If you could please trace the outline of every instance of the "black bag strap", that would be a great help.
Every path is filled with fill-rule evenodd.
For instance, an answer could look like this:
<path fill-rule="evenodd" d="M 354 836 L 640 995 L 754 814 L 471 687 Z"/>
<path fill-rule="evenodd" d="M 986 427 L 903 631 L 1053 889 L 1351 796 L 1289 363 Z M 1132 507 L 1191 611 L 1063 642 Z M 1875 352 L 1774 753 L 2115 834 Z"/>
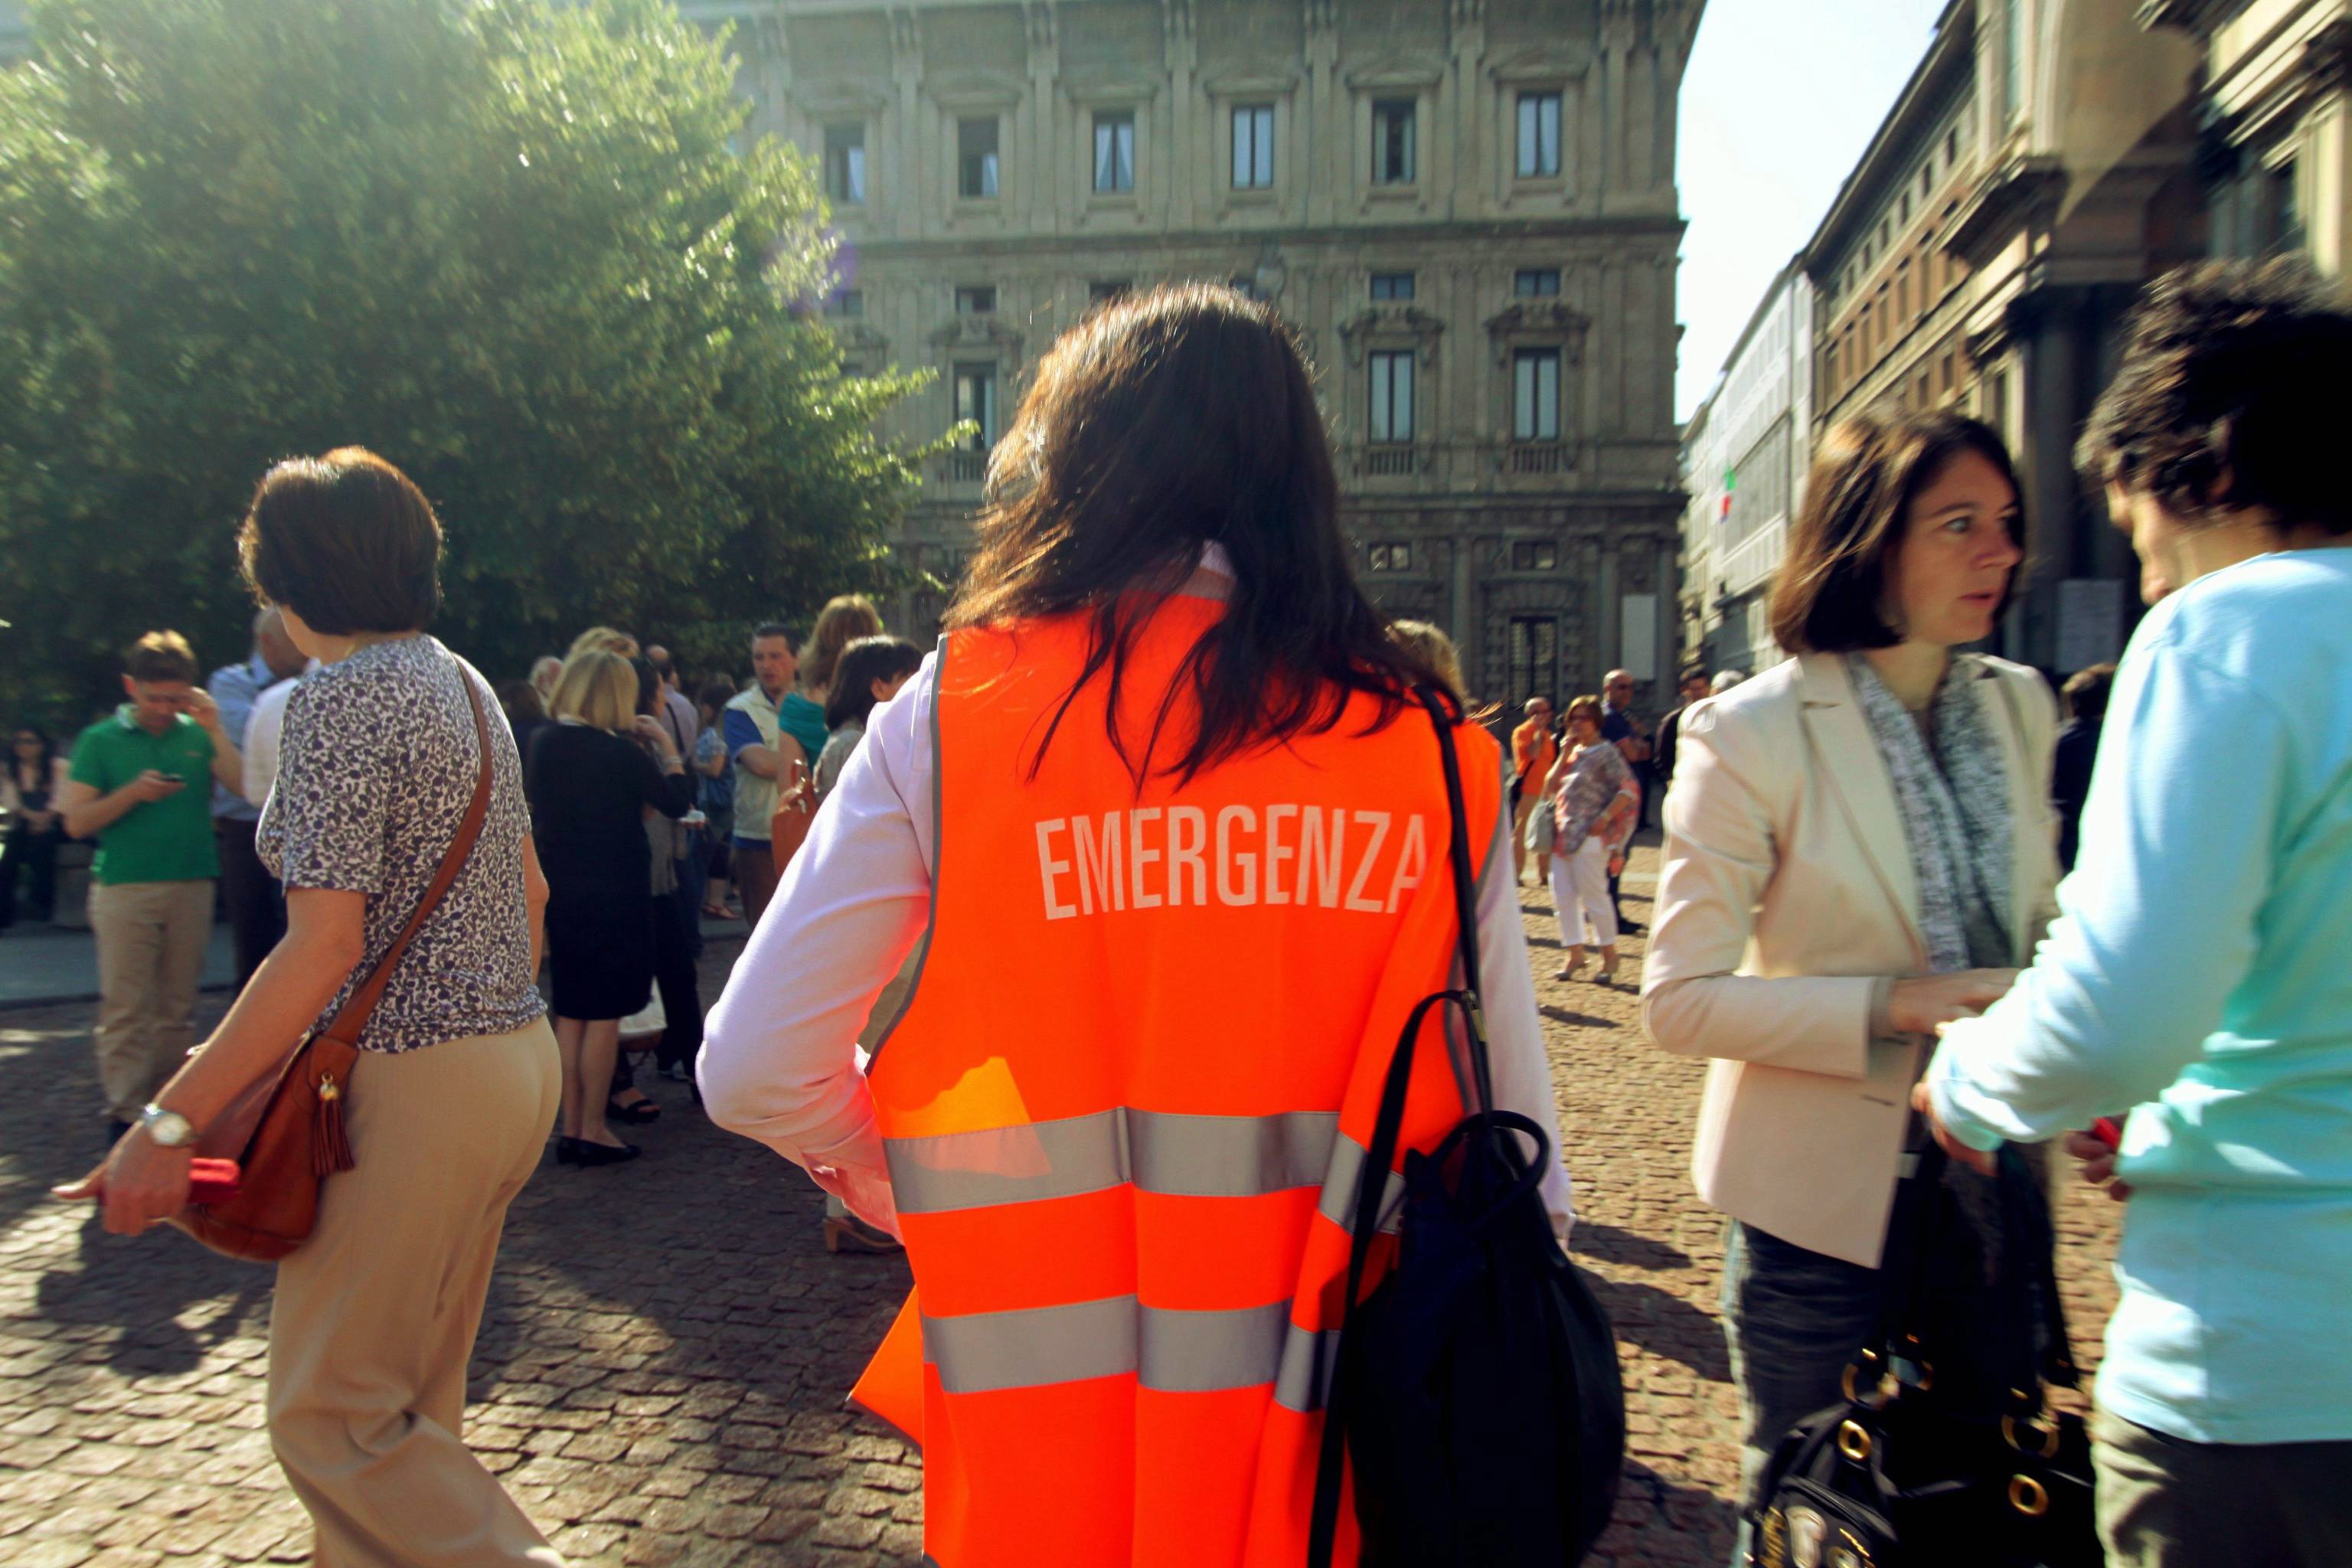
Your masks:
<path fill-rule="evenodd" d="M 2046 1195 L 2015 1145 L 2004 1144 L 1996 1159 L 2001 1213 L 2000 1289 L 2017 1306 L 2015 1331 L 2007 1338 L 2018 1347 L 2018 1358 L 2005 1375 L 2033 1413 L 2040 1412 L 2042 1384 L 2072 1389 L 2081 1384 L 2054 1270 L 2054 1229 Z M 1934 1259 L 1942 1239 L 1942 1216 L 1948 1205 L 1941 1189 L 1949 1157 L 1932 1139 L 1918 1154 L 1915 1174 L 1901 1184 L 1885 1264 L 1886 1279 L 1878 1349 L 1884 1356 L 1915 1358 L 1936 1348 L 1924 1342 Z"/>
<path fill-rule="evenodd" d="M 1479 984 L 1474 866 L 1471 862 L 1466 809 L 1451 718 L 1440 698 L 1424 687 L 1413 693 L 1436 731 L 1447 792 L 1450 821 L 1449 854 L 1454 878 L 1462 986 L 1434 992 L 1417 1004 L 1404 1026 L 1384 1079 L 1381 1099 L 1351 1214 L 1351 1241 L 1338 1341 L 1325 1387 L 1325 1408 L 1307 1555 L 1309 1568 L 1328 1568 L 1334 1552 L 1343 1474 L 1346 1420 L 1338 1381 L 1373 1237 L 1377 1232 L 1402 1121 L 1418 1037 L 1433 1008 L 1456 1007 L 1464 1014 L 1477 1106 L 1471 1108 L 1474 1116 L 1493 1107 L 1491 1073 Z"/>

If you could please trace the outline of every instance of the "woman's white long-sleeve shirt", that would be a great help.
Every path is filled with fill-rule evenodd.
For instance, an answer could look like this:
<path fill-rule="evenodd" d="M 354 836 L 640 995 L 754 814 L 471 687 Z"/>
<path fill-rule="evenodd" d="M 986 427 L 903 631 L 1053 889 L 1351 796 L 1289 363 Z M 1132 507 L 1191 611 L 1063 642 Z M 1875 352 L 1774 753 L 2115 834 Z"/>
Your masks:
<path fill-rule="evenodd" d="M 827 798 L 709 1016 L 698 1071 L 707 1112 L 721 1127 L 764 1142 L 853 1201 L 884 1179 L 882 1148 L 856 1041 L 881 989 L 895 976 L 926 925 L 937 858 L 932 742 L 938 656 L 934 652 L 898 696 L 870 715 L 866 734 Z M 1552 1133 L 1553 1148 L 1542 1192 L 1557 1230 L 1566 1237 L 1571 1194 L 1561 1157 L 1549 1069 L 1544 1055 L 1508 843 L 1507 805 L 1492 830 L 1477 894 L 1480 970 L 1497 1107 L 1528 1116 Z"/>

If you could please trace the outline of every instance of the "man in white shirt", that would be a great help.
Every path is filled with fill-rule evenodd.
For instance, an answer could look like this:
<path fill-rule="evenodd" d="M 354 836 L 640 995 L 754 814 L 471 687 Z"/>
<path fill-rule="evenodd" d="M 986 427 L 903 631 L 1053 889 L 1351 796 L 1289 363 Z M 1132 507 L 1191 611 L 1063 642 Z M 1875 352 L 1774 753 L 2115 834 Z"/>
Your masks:
<path fill-rule="evenodd" d="M 257 698 L 247 722 L 245 749 L 242 794 L 257 811 L 265 806 L 278 773 L 282 731 L 288 703 L 304 678 L 320 668 L 315 659 L 309 662 L 301 677 L 278 682 Z"/>

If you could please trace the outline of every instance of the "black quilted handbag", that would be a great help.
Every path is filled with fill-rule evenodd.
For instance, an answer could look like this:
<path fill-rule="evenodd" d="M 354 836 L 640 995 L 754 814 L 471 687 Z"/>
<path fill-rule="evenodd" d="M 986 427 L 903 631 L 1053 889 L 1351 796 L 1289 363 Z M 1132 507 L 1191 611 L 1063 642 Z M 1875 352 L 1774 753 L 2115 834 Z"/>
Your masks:
<path fill-rule="evenodd" d="M 1934 1344 L 1922 1335 L 1932 1316 L 1925 1294 L 1944 1155 L 1931 1147 L 1906 1188 L 1890 1239 L 1903 1255 L 1888 1258 L 1889 1306 L 1881 1343 L 1864 1347 L 1844 1375 L 1843 1400 L 1806 1418 L 1780 1443 L 1748 1515 L 1750 1563 L 1762 1568 L 2094 1568 L 2104 1561 L 2095 1531 L 2088 1436 L 2080 1417 L 2052 1408 L 2049 1389 L 2078 1387 L 2053 1266 L 2051 1221 L 2046 1196 L 2015 1149 L 2004 1146 L 1999 1164 L 2004 1249 L 1995 1300 L 2003 1323 L 2009 1409 L 1993 1424 L 1959 1419 L 1923 1396 L 1933 1382 Z"/>

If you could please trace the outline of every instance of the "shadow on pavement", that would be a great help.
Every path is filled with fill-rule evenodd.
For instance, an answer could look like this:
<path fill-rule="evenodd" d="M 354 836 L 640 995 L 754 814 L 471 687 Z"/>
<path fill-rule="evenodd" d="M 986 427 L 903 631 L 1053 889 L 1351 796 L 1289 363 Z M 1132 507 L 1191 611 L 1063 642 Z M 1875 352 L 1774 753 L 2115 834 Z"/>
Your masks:
<path fill-rule="evenodd" d="M 1646 1269 L 1670 1269 L 1689 1268 L 1693 1261 L 1689 1255 L 1666 1242 L 1614 1226 L 1579 1220 L 1573 1231 L 1573 1249 L 1579 1256 L 1605 1262 L 1624 1264 Z"/>
<path fill-rule="evenodd" d="M 1702 1379 L 1720 1384 L 1731 1380 L 1728 1355 L 1719 1321 L 1682 1297 L 1641 1281 L 1613 1279 L 1594 1272 L 1591 1277 L 1594 1291 L 1608 1312 L 1619 1338 L 1635 1342 L 1654 1354 L 1681 1363 Z"/>

